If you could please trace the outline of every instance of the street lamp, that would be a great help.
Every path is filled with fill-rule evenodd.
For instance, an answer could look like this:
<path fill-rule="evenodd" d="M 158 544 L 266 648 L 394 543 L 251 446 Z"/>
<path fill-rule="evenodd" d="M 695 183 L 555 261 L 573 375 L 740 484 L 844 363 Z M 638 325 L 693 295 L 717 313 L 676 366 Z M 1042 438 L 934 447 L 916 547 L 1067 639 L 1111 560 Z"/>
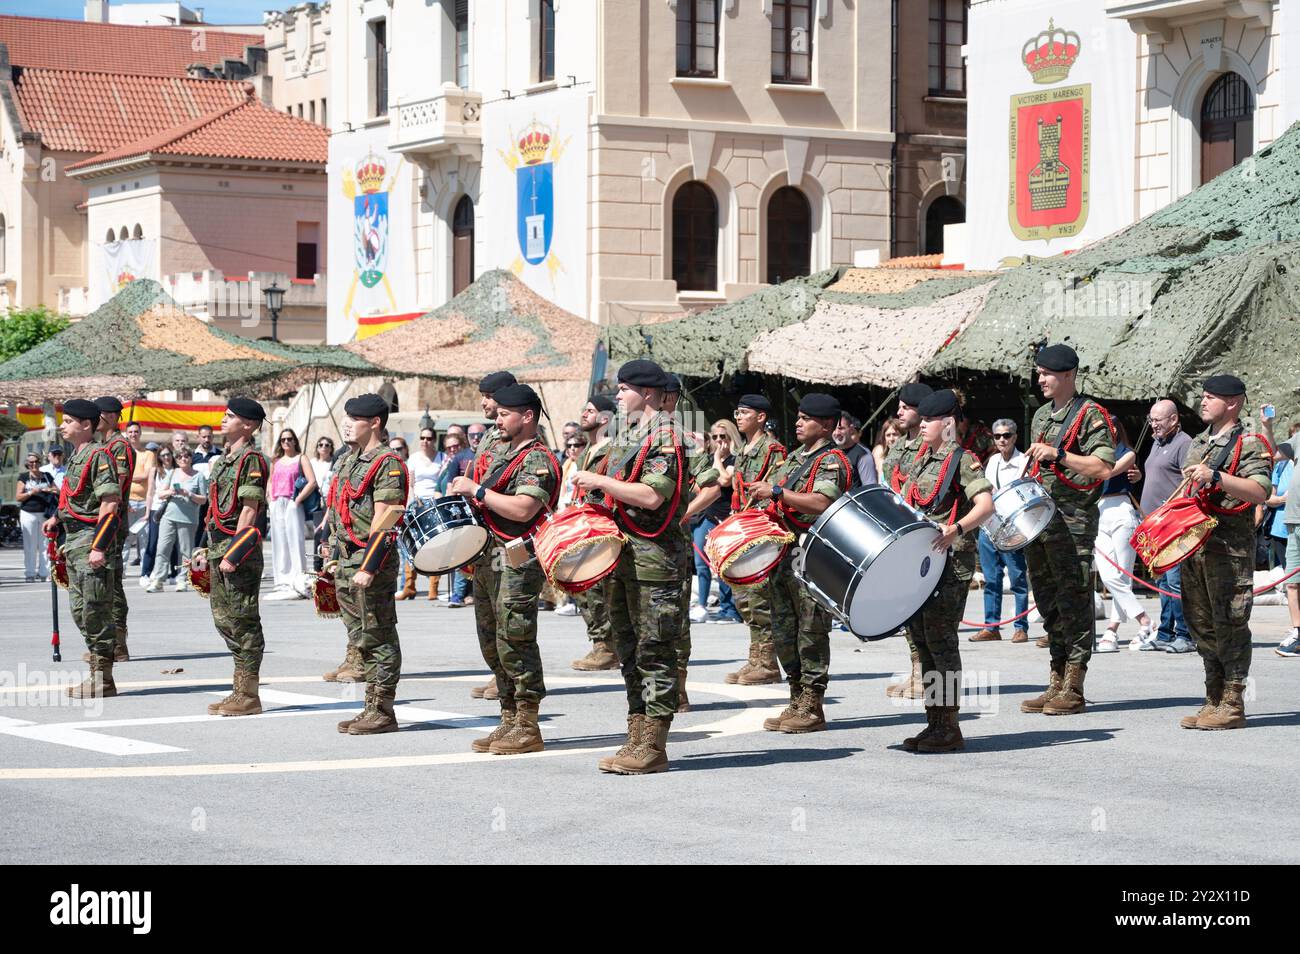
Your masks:
<path fill-rule="evenodd" d="M 265 305 L 271 315 L 271 342 L 278 342 L 277 327 L 279 314 L 283 306 L 285 290 L 279 287 L 277 283 L 273 283 L 263 289 Z"/>
<path fill-rule="evenodd" d="M 435 423 L 429 412 L 428 408 L 426 408 L 419 422 L 419 427 L 421 432 L 426 429 L 431 430 L 435 430 Z"/>

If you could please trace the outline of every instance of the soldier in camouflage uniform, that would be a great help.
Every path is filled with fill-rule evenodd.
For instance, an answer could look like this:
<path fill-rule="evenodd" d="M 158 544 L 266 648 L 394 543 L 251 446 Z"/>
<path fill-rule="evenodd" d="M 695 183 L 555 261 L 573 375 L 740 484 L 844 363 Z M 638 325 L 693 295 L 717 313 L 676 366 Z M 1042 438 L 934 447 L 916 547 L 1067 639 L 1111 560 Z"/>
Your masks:
<path fill-rule="evenodd" d="M 791 548 L 760 587 L 770 604 L 775 648 L 790 685 L 790 704 L 776 717 L 765 721 L 764 729 L 789 733 L 821 731 L 827 728 L 822 703 L 829 679 L 831 616 L 794 577 L 795 548 Z M 749 494 L 756 502 L 774 501 L 777 515 L 787 529 L 797 534 L 804 532 L 851 484 L 851 467 L 846 456 L 833 445 L 832 434 L 841 413 L 839 402 L 829 394 L 811 393 L 802 398 L 796 423 L 796 437 L 802 446 L 787 457 L 768 480 L 749 485 Z M 743 685 L 750 676 L 739 679 Z"/>
<path fill-rule="evenodd" d="M 761 506 L 748 498 L 748 489 L 752 484 L 766 481 L 785 459 L 786 450 L 765 428 L 772 409 L 770 401 L 762 394 L 744 394 L 732 414 L 745 445 L 736 451 L 732 491 L 732 511 L 736 512 Z M 737 607 L 750 630 L 750 645 L 748 659 L 737 671 L 725 675 L 724 682 L 735 685 L 744 676 L 748 685 L 761 685 L 781 681 L 772 635 L 771 608 L 763 586 L 732 587 Z"/>
<path fill-rule="evenodd" d="M 932 392 L 932 388 L 922 383 L 914 382 L 901 386 L 896 418 L 903 431 L 882 461 L 881 483 L 897 492 L 903 487 L 916 456 L 921 448 L 919 403 Z M 893 683 L 886 688 L 887 697 L 921 698 L 924 692 L 920 654 L 909 631 L 904 627 L 903 634 L 909 649 L 911 670 L 909 678 L 902 682 Z"/>
<path fill-rule="evenodd" d="M 195 569 L 210 569 L 210 607 L 215 625 L 234 658 L 233 692 L 222 700 L 207 706 L 209 715 L 232 716 L 254 715 L 262 712 L 258 684 L 265 643 L 260 618 L 259 593 L 263 567 L 262 538 L 257 525 L 259 514 L 266 505 L 270 466 L 264 455 L 256 449 L 255 438 L 266 416 L 262 406 L 249 398 L 230 398 L 221 426 L 226 445 L 222 453 L 211 460 L 207 520 L 208 542 L 206 557 L 195 557 Z"/>
<path fill-rule="evenodd" d="M 588 654 L 572 663 L 572 668 L 579 671 L 601 671 L 619 668 L 619 663 L 610 634 L 609 617 L 609 576 L 587 590 L 573 597 L 583 617 L 592 646 Z M 611 398 L 603 395 L 593 395 L 583 410 L 579 424 L 587 439 L 587 444 L 578 460 L 578 469 L 600 473 L 605 473 L 611 444 L 607 429 L 617 411 L 617 406 Z M 578 498 L 583 504 L 603 504 L 604 495 L 589 493 Z"/>
<path fill-rule="evenodd" d="M 363 394 L 345 402 L 344 438 L 356 448 L 337 467 L 327 520 L 329 553 L 339 561 L 335 577 L 340 613 L 348 630 L 348 642 L 359 652 L 367 683 L 364 709 L 355 717 L 338 723 L 338 732 L 351 735 L 379 734 L 399 731 L 393 705 L 401 672 L 402 654 L 398 635 L 395 593 L 399 562 L 392 528 L 403 510 L 409 489 L 409 475 L 400 455 L 390 450 L 380 437 L 388 418 L 388 403 L 377 394 Z"/>
<path fill-rule="evenodd" d="M 1201 710 L 1180 720 L 1182 727 L 1209 730 L 1244 728 L 1245 724 L 1244 694 L 1251 662 L 1250 620 L 1255 549 L 1254 507 L 1265 502 L 1271 491 L 1271 468 L 1264 441 L 1257 435 L 1245 434 L 1238 420 L 1245 401 L 1245 384 L 1234 375 L 1211 376 L 1204 384 L 1200 413 L 1208 428 L 1190 442 L 1184 457 L 1184 475 L 1190 479 L 1192 492 L 1201 494 L 1202 506 L 1219 520 L 1206 543 L 1181 564 L 1183 610 L 1190 633 L 1204 662 L 1206 699 Z"/>
<path fill-rule="evenodd" d="M 123 406 L 120 400 L 111 396 L 97 398 L 94 402 L 101 411 L 99 426 L 101 441 L 113 456 L 123 494 L 117 546 L 112 557 L 115 561 L 113 610 L 116 639 L 114 662 L 129 661 L 127 617 L 128 609 L 124 586 L 123 552 L 130 534 L 127 507 L 130 495 L 131 480 L 136 464 L 136 453 L 130 442 L 117 429 Z"/>
<path fill-rule="evenodd" d="M 927 727 L 903 743 L 907 751 L 948 752 L 964 748 L 958 717 L 962 687 L 962 671 L 958 630 L 977 562 L 976 531 L 993 511 L 991 486 L 977 457 L 963 449 L 954 437 L 956 415 L 960 413 L 956 393 L 942 389 L 922 399 L 918 411 L 921 417 L 922 452 L 914 462 L 901 493 L 905 500 L 940 525 L 943 531 L 934 547 L 950 551 L 937 590 L 906 625 L 921 658 Z"/>
<path fill-rule="evenodd" d="M 1077 395 L 1076 380 L 1079 357 L 1068 345 L 1053 345 L 1040 350 L 1036 359 L 1040 388 L 1046 400 L 1032 418 L 1026 455 L 1035 462 L 1031 469 L 1056 504 L 1056 514 L 1043 532 L 1024 549 L 1032 593 L 1044 622 L 1051 653 L 1049 686 L 1041 695 L 1021 703 L 1021 711 L 1057 715 L 1083 713 L 1085 706 L 1083 687 L 1094 639 L 1094 608 L 1091 572 L 1099 515 L 1096 506 L 1102 483 L 1114 464 L 1114 435 L 1107 413 L 1097 404 Z"/>
<path fill-rule="evenodd" d="M 480 380 L 479 387 L 484 418 L 492 423 L 480 440 L 476 449 L 470 475 L 476 482 L 481 481 L 494 460 L 509 442 L 496 424 L 498 409 L 493 397 L 497 389 L 517 384 L 515 376 L 507 371 L 491 372 Z M 473 577 L 472 597 L 475 608 L 476 625 L 481 632 L 493 632 L 495 627 L 493 608 L 496 604 L 501 572 L 501 567 L 492 560 L 484 557 L 471 567 L 463 568 L 461 572 L 471 572 Z M 472 698 L 480 698 L 491 701 L 500 698 L 496 678 L 493 674 L 485 685 L 472 688 L 470 692 Z"/>
<path fill-rule="evenodd" d="M 507 443 L 499 445 L 489 470 L 480 479 L 458 476 L 447 489 L 474 501 L 493 535 L 490 553 L 481 560 L 499 568 L 494 603 L 476 601 L 476 620 L 481 651 L 497 682 L 502 721 L 492 733 L 471 743 L 474 751 L 502 755 L 543 751 L 543 741 L 538 724 L 539 705 L 546 692 L 537 637 L 538 603 L 546 578 L 535 555 L 519 547 L 531 547 L 530 537 L 558 501 L 561 465 L 537 436 L 541 399 L 530 386 L 515 384 L 498 389 L 495 394 L 498 410 L 497 427 Z"/>
<path fill-rule="evenodd" d="M 626 685 L 629 716 L 627 740 L 615 756 L 600 761 L 600 770 L 622 774 L 642 774 L 667 770 L 666 740 L 678 704 L 679 680 L 677 647 L 681 634 L 681 578 L 691 544 L 680 522 L 685 509 L 685 455 L 675 423 L 661 412 L 667 375 L 657 364 L 642 359 L 625 363 L 618 371 L 618 401 L 633 426 L 615 441 L 606 475 L 579 470 L 573 480 L 579 492 L 602 492 L 611 500 L 620 527 L 629 537 L 612 578 L 610 612 L 611 628 Z"/>
<path fill-rule="evenodd" d="M 121 485 L 111 453 L 94 439 L 101 411 L 90 401 L 75 399 L 63 404 L 62 437 L 74 447 L 61 490 L 58 513 L 44 522 L 45 533 L 54 534 L 61 526 L 65 534 L 62 552 L 65 559 L 72 616 L 82 634 L 89 653 L 90 675 L 80 686 L 69 688 L 68 695 L 77 698 L 117 696 L 112 674 L 116 644 L 113 617 L 114 578 L 121 568 L 118 531 L 121 521 Z"/>

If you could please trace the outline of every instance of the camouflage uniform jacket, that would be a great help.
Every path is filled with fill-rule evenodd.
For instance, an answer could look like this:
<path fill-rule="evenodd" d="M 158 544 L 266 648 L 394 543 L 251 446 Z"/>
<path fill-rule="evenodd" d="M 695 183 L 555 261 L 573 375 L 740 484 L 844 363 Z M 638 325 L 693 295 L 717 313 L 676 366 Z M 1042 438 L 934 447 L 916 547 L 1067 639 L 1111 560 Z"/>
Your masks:
<path fill-rule="evenodd" d="M 770 480 L 773 485 L 799 493 L 809 492 L 821 494 L 833 502 L 849 488 L 851 479 L 846 458 L 831 441 L 824 441 L 811 448 L 801 448 L 793 452 L 771 473 Z M 815 521 L 817 516 L 792 511 L 782 504 L 777 509 L 786 526 L 794 532 L 799 532 Z M 819 458 L 809 470 L 803 466 L 813 458 Z"/>
<path fill-rule="evenodd" d="M 732 511 L 765 506 L 766 502 L 750 501 L 746 506 L 744 486 L 748 484 L 767 480 L 785 459 L 786 450 L 773 436 L 764 431 L 736 453 L 734 465 Z"/>
<path fill-rule="evenodd" d="M 958 447 L 957 442 L 947 441 L 936 452 L 923 445 L 920 456 L 911 462 L 909 476 L 901 492 L 905 500 L 941 525 L 956 521 L 968 513 L 976 495 L 993 492 L 992 484 L 986 479 L 983 468 L 974 454 L 964 451 L 955 475 L 945 496 L 941 500 L 935 499 L 949 463 Z M 953 543 L 952 550 L 961 552 L 977 550 L 976 533 L 967 531 Z"/>
<path fill-rule="evenodd" d="M 522 523 L 506 519 L 482 507 L 483 518 L 498 540 L 513 539 L 528 532 L 545 516 L 546 508 L 554 510 L 559 482 L 558 464 L 539 439 L 533 439 L 514 449 L 507 444 L 498 449 L 491 469 L 484 477 L 482 484 L 488 489 L 505 495 L 524 495 L 541 501 L 544 507 L 533 520 Z"/>
<path fill-rule="evenodd" d="M 652 488 L 663 500 L 653 511 L 617 504 L 615 510 L 618 523 L 628 534 L 627 550 L 633 558 L 637 579 L 647 582 L 678 581 L 685 561 L 683 551 L 689 549 L 690 543 L 680 522 L 688 504 L 685 450 L 680 444 L 680 432 L 669 417 L 660 413 L 649 417 L 642 425 L 629 432 L 611 448 L 608 475 L 620 480 L 634 480 Z M 641 453 L 648 443 L 643 459 Z"/>
<path fill-rule="evenodd" d="M 1219 521 L 1211 535 L 1235 555 L 1253 554 L 1255 533 L 1253 507 L 1217 489 L 1206 493 L 1201 498 L 1207 509 Z M 1266 455 L 1266 446 L 1259 436 L 1243 433 L 1233 442 L 1222 468 L 1223 473 L 1253 480 L 1271 494 L 1271 465 Z M 1212 438 L 1208 429 L 1191 440 L 1185 452 L 1184 467 L 1195 466 L 1208 457 L 1207 466 L 1212 466 L 1218 459 L 1234 429 L 1231 425 Z M 1230 513 L 1239 508 L 1242 512 Z"/>
<path fill-rule="evenodd" d="M 612 441 L 607 437 L 593 445 L 589 445 L 584 449 L 578 460 L 578 469 L 603 474 L 607 468 L 612 447 Z M 588 491 L 581 498 L 581 503 L 605 505 L 605 495 L 598 491 Z"/>
<path fill-rule="evenodd" d="M 911 464 L 923 442 L 919 432 L 914 436 L 910 437 L 905 434 L 897 439 L 884 458 L 880 480 L 885 485 L 896 491 L 900 490 L 907 478 Z"/>
<path fill-rule="evenodd" d="M 61 489 L 58 517 L 69 539 L 84 531 L 93 531 L 97 522 L 101 499 L 121 495 L 119 477 L 112 456 L 102 444 L 90 442 L 74 453 L 68 462 L 65 479 Z"/>
<path fill-rule="evenodd" d="M 1030 428 L 1030 441 L 1054 446 L 1062 428 L 1070 427 L 1075 433 L 1062 444 L 1062 451 L 1087 456 L 1093 456 L 1108 464 L 1114 464 L 1114 435 L 1107 417 L 1096 402 L 1087 401 L 1081 416 L 1074 415 L 1075 403 L 1072 399 L 1056 411 L 1050 401 L 1039 407 L 1033 416 Z M 1089 478 L 1056 464 L 1045 464 L 1035 468 L 1042 485 L 1055 501 L 1071 505 L 1076 509 L 1091 508 L 1100 496 L 1102 481 Z"/>
<path fill-rule="evenodd" d="M 326 518 L 330 545 L 338 557 L 350 556 L 363 550 L 368 539 L 377 503 L 405 504 L 410 479 L 400 457 L 381 443 L 366 451 L 353 450 L 336 462 L 330 488 L 330 503 Z M 381 458 L 385 460 L 375 470 L 370 487 L 363 487 L 366 476 Z"/>
<path fill-rule="evenodd" d="M 229 447 L 210 461 L 209 481 L 210 485 L 207 521 L 210 548 L 221 550 L 229 543 L 235 531 L 242 506 L 248 504 L 265 506 L 270 467 L 265 456 L 247 443 L 237 448 Z"/>

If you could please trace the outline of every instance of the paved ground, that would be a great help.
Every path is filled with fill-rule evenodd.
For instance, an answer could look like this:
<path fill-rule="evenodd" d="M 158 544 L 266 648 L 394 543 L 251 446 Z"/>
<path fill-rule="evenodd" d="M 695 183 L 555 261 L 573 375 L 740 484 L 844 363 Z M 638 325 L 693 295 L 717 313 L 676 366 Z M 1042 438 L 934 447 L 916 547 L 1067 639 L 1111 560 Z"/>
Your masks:
<path fill-rule="evenodd" d="M 343 625 L 317 619 L 307 603 L 263 603 L 269 649 L 263 672 L 264 715 L 237 719 L 208 718 L 203 707 L 228 691 L 230 667 L 203 600 L 194 593 L 145 594 L 130 580 L 132 662 L 115 671 L 123 695 L 88 711 L 39 686 L 74 677 L 82 645 L 63 604 L 65 663 L 49 663 L 49 587 L 21 583 L 20 553 L 5 549 L 0 554 L 0 855 L 5 863 L 84 862 L 636 862 L 1294 862 L 1300 859 L 1300 823 L 1293 812 L 1300 662 L 1270 652 L 1285 622 L 1280 606 L 1256 609 L 1255 696 L 1248 730 L 1209 734 L 1178 730 L 1176 718 L 1200 704 L 1200 659 L 1124 652 L 1096 658 L 1090 673 L 1086 715 L 1053 719 L 1019 713 L 1018 702 L 1041 688 L 1048 658 L 1031 644 L 962 644 L 968 674 L 990 687 L 988 710 L 963 722 L 967 752 L 943 757 L 906 754 L 898 744 L 924 721 L 919 707 L 886 699 L 883 688 L 907 659 L 901 639 L 865 644 L 836 633 L 827 732 L 795 737 L 762 732 L 760 722 L 783 704 L 782 686 L 746 690 L 721 681 L 746 651 L 748 632 L 738 625 L 697 625 L 690 691 L 696 709 L 673 723 L 670 773 L 638 779 L 602 775 L 594 762 L 620 742 L 625 709 L 617 675 L 575 673 L 567 664 L 587 649 L 581 619 L 542 614 L 541 643 L 550 694 L 542 706 L 547 752 L 511 758 L 472 754 L 468 743 L 494 715 L 495 704 L 470 699 L 467 690 L 485 679 L 470 612 L 421 601 L 399 604 L 405 661 L 399 711 L 404 731 L 373 738 L 339 736 L 333 722 L 357 708 L 347 689 L 318 679 L 342 657 Z"/>

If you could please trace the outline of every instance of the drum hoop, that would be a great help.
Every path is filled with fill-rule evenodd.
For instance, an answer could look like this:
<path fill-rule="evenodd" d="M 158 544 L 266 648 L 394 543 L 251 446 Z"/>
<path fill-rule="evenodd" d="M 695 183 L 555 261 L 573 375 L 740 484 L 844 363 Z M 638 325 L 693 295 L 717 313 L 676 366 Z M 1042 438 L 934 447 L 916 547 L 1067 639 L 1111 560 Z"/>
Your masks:
<path fill-rule="evenodd" d="M 617 536 L 608 536 L 592 537 L 576 542 L 564 551 L 564 557 L 575 551 L 580 551 L 617 539 L 620 547 L 618 556 L 608 567 L 589 580 L 577 581 L 561 581 L 554 574 L 554 569 L 561 559 L 557 557 L 545 571 L 545 575 L 551 584 L 573 594 L 579 594 L 593 587 L 615 571 L 622 559 L 622 548 L 626 545 L 627 537 L 620 531 Z"/>

